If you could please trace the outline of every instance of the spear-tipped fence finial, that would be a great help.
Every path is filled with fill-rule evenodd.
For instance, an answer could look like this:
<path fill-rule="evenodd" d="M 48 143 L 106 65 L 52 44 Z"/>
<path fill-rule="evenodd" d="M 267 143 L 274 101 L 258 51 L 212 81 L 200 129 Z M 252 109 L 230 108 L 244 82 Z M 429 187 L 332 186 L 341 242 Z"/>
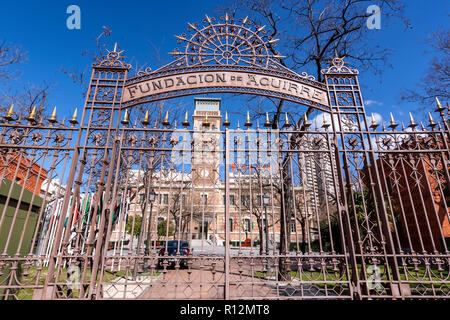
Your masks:
<path fill-rule="evenodd" d="M 123 125 L 127 125 L 129 123 L 128 110 L 129 109 L 125 109 L 124 117 L 123 118 L 121 122 Z"/>
<path fill-rule="evenodd" d="M 169 118 L 168 119 L 169 115 L 169 111 L 166 111 L 166 114 L 163 122 L 161 123 L 165 126 L 166 126 L 170 125 Z"/>
<path fill-rule="evenodd" d="M 53 110 L 52 114 L 48 121 L 51 123 L 55 123 L 57 121 L 56 118 L 56 105 Z"/>
<path fill-rule="evenodd" d="M 144 117 L 144 120 L 142 122 L 143 125 L 145 126 L 149 125 L 150 121 L 149 123 L 149 118 L 148 111 L 147 109 Z"/>
<path fill-rule="evenodd" d="M 5 115 L 5 119 L 9 121 L 12 120 L 12 119 L 14 104 L 11 104 L 10 108 L 6 116 Z"/>
<path fill-rule="evenodd" d="M 249 111 L 247 111 L 247 116 L 246 121 L 244 125 L 248 128 L 249 128 L 253 125 L 252 124 L 250 121 Z"/>
<path fill-rule="evenodd" d="M 227 112 L 226 110 L 225 116 L 224 123 L 223 121 L 223 126 L 226 127 L 230 126 L 230 121 L 229 123 L 228 116 Z"/>
<path fill-rule="evenodd" d="M 186 109 L 185 116 L 184 120 L 182 124 L 184 127 L 188 127 L 190 124 L 188 120 L 188 112 Z"/>
<path fill-rule="evenodd" d="M 78 123 L 77 118 L 77 108 L 75 108 L 75 110 L 73 114 L 72 118 L 69 122 L 73 124 L 77 124 Z"/>
<path fill-rule="evenodd" d="M 390 123 L 389 127 L 393 130 L 398 126 L 398 123 L 396 123 L 394 118 L 392 112 L 390 112 Z"/>

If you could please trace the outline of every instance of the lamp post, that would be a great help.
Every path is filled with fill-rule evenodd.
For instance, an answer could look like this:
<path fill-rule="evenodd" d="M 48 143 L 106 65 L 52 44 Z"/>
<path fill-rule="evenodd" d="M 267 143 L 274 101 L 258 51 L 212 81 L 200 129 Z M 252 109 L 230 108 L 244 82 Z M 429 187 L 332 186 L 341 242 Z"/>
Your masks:
<path fill-rule="evenodd" d="M 269 236 L 268 223 L 267 210 L 267 206 L 269 203 L 269 196 L 266 194 L 264 194 L 263 197 L 263 202 L 265 214 L 265 223 L 266 247 L 266 254 L 268 257 L 269 253 Z M 270 266 L 269 259 L 267 256 L 267 270 L 268 272 L 270 270 Z"/>
<path fill-rule="evenodd" d="M 156 194 L 153 189 L 152 189 L 149 195 L 150 206 L 149 223 L 148 229 L 147 232 L 147 238 L 145 250 L 144 255 L 147 256 L 149 255 L 149 250 L 151 238 L 151 231 L 152 213 L 153 203 L 156 198 Z M 145 258 L 144 261 L 144 270 L 147 271 L 147 258 Z"/>

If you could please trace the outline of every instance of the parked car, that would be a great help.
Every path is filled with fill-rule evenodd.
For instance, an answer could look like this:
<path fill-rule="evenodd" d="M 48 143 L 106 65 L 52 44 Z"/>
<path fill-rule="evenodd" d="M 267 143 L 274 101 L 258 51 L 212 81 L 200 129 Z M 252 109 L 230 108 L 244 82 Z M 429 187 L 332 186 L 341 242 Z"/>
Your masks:
<path fill-rule="evenodd" d="M 169 266 L 175 266 L 179 259 L 179 264 L 181 268 L 187 267 L 187 256 L 190 254 L 189 243 L 185 241 L 175 240 L 171 240 L 167 242 L 167 255 L 170 258 L 166 258 Z M 166 256 L 166 246 L 165 246 L 159 250 L 159 256 Z M 158 259 L 158 267 L 163 269 L 163 263 L 165 259 Z"/>

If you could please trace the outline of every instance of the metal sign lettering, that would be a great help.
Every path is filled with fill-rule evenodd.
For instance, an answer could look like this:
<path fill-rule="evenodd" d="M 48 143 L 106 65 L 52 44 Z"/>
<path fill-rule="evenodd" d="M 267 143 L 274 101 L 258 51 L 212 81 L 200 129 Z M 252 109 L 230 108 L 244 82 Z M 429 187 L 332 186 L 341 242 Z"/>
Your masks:
<path fill-rule="evenodd" d="M 255 88 L 302 98 L 324 105 L 328 105 L 327 94 L 324 90 L 295 81 L 286 79 L 285 78 L 246 72 L 225 71 L 215 72 L 199 72 L 167 76 L 149 80 L 127 86 L 125 89 L 122 102 L 128 102 L 140 98 L 172 91 L 179 90 L 197 88 L 212 88 L 221 87 L 244 88 Z"/>

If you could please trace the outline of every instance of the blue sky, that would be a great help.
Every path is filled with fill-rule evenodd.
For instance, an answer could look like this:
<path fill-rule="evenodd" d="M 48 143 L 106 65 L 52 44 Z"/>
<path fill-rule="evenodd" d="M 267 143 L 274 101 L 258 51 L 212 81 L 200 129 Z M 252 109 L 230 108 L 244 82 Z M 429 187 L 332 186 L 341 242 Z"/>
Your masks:
<path fill-rule="evenodd" d="M 88 70 L 92 61 L 90 57 L 81 55 L 82 51 L 88 49 L 95 49 L 95 39 L 105 25 L 113 30 L 107 41 L 112 47 L 117 41 L 129 61 L 136 61 L 156 69 L 161 65 L 172 60 L 169 54 L 177 45 L 174 35 L 186 32 L 187 22 L 200 22 L 206 14 L 213 15 L 217 4 L 224 1 L 91 1 L 18 1 L 3 2 L 0 14 L 0 39 L 20 45 L 29 53 L 27 62 L 17 67 L 22 75 L 13 83 L 18 87 L 28 84 L 45 82 L 54 84 L 49 100 L 50 105 L 58 106 L 59 117 L 68 116 L 76 107 L 81 108 L 84 102 L 81 88 L 65 75 L 57 71 L 63 66 L 71 69 Z M 367 71 L 360 74 L 360 81 L 368 113 L 373 112 L 381 113 L 386 120 L 391 110 L 398 120 L 408 120 L 408 111 L 417 110 L 418 105 L 399 101 L 400 91 L 404 88 L 412 88 L 422 78 L 432 56 L 430 48 L 424 44 L 424 39 L 431 32 L 448 26 L 449 1 L 441 0 L 411 0 L 406 2 L 406 15 L 413 28 L 406 30 L 401 22 L 393 21 L 386 25 L 382 17 L 381 30 L 373 30 L 376 42 L 393 50 L 389 62 L 394 67 L 385 69 L 380 76 Z M 81 30 L 70 30 L 66 28 L 67 6 L 75 4 L 81 8 Z M 154 48 L 160 49 L 160 62 L 154 57 L 158 54 Z"/>

